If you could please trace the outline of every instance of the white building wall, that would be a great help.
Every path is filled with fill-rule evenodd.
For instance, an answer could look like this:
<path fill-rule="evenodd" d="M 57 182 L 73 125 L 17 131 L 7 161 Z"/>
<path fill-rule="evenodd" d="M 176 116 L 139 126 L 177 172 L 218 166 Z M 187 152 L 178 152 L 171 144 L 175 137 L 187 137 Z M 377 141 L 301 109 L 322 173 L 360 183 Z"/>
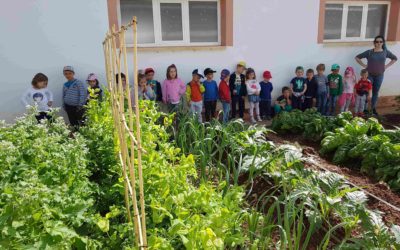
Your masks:
<path fill-rule="evenodd" d="M 49 87 L 55 95 L 55 105 L 59 107 L 61 103 L 62 84 L 65 82 L 62 72 L 63 65 L 73 65 L 76 70 L 76 74 L 79 79 L 83 79 L 91 72 L 96 72 L 103 77 L 104 67 L 102 44 L 108 25 L 107 0 L 15 0 L 1 0 L 0 17 L 0 120 L 12 121 L 15 117 L 22 114 L 25 109 L 19 99 L 26 88 L 30 87 L 33 76 L 40 71 L 49 77 Z"/>
<path fill-rule="evenodd" d="M 61 104 L 60 97 L 63 80 L 62 67 L 67 64 L 75 65 L 78 78 L 83 79 L 89 72 L 96 72 L 104 81 L 104 68 L 103 53 L 101 44 L 108 26 L 108 20 L 106 0 L 71 0 L 67 1 L 55 0 L 27 0 L 23 1 L 7 1 L 7 8 L 0 8 L 0 73 L 0 118 L 10 121 L 24 110 L 19 100 L 21 93 L 28 87 L 34 74 L 41 71 L 50 77 L 49 86 L 54 91 L 57 107 Z M 328 68 L 334 63 L 339 63 L 344 71 L 345 66 L 353 66 L 360 70 L 354 60 L 353 56 L 373 46 L 346 45 L 327 45 L 317 44 L 319 8 L 319 0 L 299 0 L 293 1 L 283 0 L 234 0 L 234 46 L 217 50 L 185 51 L 177 50 L 173 51 L 159 50 L 139 51 L 139 68 L 154 67 L 156 71 L 156 78 L 161 81 L 165 78 L 165 71 L 168 65 L 174 62 L 177 66 L 179 75 L 185 82 L 191 79 L 191 71 L 195 68 L 202 70 L 207 67 L 211 67 L 219 71 L 225 67 L 233 71 L 237 61 L 244 60 L 255 69 L 260 80 L 264 69 L 272 71 L 275 97 L 280 93 L 280 89 L 287 84 L 294 75 L 294 68 L 299 65 L 313 68 L 320 63 L 325 63 Z M 382 95 L 400 95 L 400 62 L 387 71 L 382 89 Z M 388 44 L 389 49 L 400 57 L 400 43 Z"/>

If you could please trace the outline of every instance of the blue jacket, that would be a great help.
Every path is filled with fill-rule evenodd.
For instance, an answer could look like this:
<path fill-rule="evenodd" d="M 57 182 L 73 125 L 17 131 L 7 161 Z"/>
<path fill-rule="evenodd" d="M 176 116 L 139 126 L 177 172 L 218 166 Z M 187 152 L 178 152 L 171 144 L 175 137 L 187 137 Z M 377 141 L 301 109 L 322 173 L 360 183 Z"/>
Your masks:
<path fill-rule="evenodd" d="M 266 101 L 270 101 L 272 100 L 271 93 L 273 90 L 273 86 L 271 82 L 267 82 L 261 81 L 260 83 L 261 89 L 260 96 L 261 100 Z"/>
<path fill-rule="evenodd" d="M 203 83 L 203 84 L 205 88 L 204 97 L 204 101 L 214 101 L 218 100 L 219 96 L 218 91 L 218 86 L 215 80 L 209 81 L 205 80 Z"/>

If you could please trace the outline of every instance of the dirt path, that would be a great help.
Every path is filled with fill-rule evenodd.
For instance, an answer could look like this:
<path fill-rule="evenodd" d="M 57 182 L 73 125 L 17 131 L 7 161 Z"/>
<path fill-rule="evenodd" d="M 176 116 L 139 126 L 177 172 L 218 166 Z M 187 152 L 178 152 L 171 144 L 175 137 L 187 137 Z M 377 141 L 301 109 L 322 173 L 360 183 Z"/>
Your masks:
<path fill-rule="evenodd" d="M 277 144 L 289 143 L 290 144 L 298 144 L 303 150 L 304 155 L 313 159 L 317 164 L 305 163 L 306 167 L 321 170 L 317 165 L 321 166 L 326 169 L 344 176 L 352 183 L 362 188 L 372 194 L 388 202 L 397 207 L 400 207 L 400 194 L 394 192 L 384 183 L 378 182 L 354 169 L 343 166 L 338 166 L 325 159 L 321 158 L 318 152 L 320 148 L 319 143 L 312 142 L 305 140 L 301 136 L 287 135 L 278 135 L 271 133 L 267 135 L 267 139 L 271 140 Z M 382 216 L 384 221 L 388 224 L 400 224 L 400 212 L 372 197 L 370 197 L 368 203 L 368 207 L 373 210 L 377 209 L 383 213 Z"/>

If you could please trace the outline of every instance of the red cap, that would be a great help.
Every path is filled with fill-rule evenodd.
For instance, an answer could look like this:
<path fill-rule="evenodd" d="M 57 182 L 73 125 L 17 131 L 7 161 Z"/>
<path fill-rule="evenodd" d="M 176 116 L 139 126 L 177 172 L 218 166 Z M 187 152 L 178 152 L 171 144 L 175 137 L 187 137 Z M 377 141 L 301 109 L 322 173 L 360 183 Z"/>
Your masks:
<path fill-rule="evenodd" d="M 268 79 L 272 78 L 272 76 L 270 72 L 271 71 L 264 71 L 263 76 L 263 77 Z"/>
<path fill-rule="evenodd" d="M 145 70 L 145 74 L 152 73 L 150 72 L 154 73 L 155 72 L 153 68 L 146 68 Z"/>

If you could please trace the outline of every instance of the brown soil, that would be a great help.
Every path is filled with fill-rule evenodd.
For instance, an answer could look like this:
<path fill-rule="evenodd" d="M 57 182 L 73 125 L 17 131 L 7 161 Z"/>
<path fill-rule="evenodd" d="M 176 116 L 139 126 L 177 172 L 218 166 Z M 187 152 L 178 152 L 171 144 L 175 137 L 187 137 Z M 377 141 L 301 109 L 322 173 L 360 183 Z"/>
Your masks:
<path fill-rule="evenodd" d="M 328 170 L 345 176 L 348 181 L 362 188 L 372 194 L 388 202 L 397 207 L 400 207 L 400 195 L 394 192 L 384 183 L 378 182 L 372 178 L 361 173 L 357 170 L 349 168 L 345 166 L 338 166 L 325 159 L 321 158 L 318 152 L 321 146 L 317 143 L 306 140 L 301 136 L 291 135 L 278 135 L 271 133 L 267 135 L 267 139 L 271 140 L 278 144 L 287 143 L 297 143 L 301 145 L 303 149 L 303 153 L 307 156 L 312 158 L 317 164 Z M 376 209 L 384 213 L 382 215 L 384 221 L 388 224 L 400 224 L 400 212 L 372 197 L 369 197 L 368 206 L 372 211 Z M 306 166 L 314 169 L 321 170 L 319 167 L 311 164 L 306 164 Z"/>
<path fill-rule="evenodd" d="M 387 115 L 383 115 L 380 120 L 383 125 L 388 128 L 393 128 L 400 127 L 400 114 L 385 114 Z"/>

